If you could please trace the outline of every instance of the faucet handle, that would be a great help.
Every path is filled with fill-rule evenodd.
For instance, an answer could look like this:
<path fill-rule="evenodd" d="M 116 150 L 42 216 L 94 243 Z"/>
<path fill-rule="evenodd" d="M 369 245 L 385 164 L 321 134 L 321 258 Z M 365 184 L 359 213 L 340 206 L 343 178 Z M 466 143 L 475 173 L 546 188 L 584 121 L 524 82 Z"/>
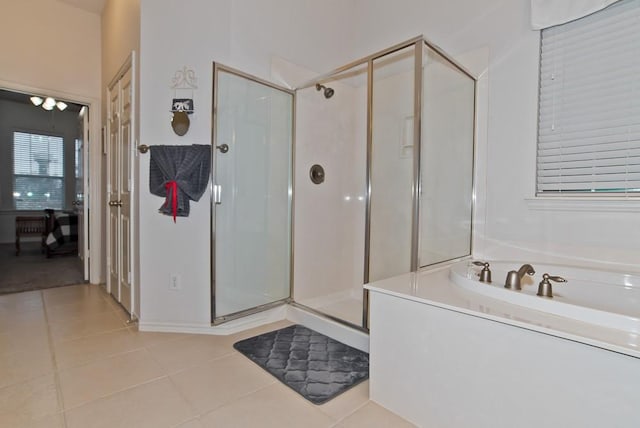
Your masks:
<path fill-rule="evenodd" d="M 487 268 L 491 265 L 487 262 L 479 261 L 473 261 L 472 263 L 477 266 L 483 266 Z"/>
<path fill-rule="evenodd" d="M 552 276 L 547 273 L 543 273 L 543 280 L 539 284 L 537 295 L 539 296 L 552 298 L 553 296 L 551 281 L 559 283 L 567 282 L 567 280 L 559 276 Z"/>
<path fill-rule="evenodd" d="M 567 280 L 559 276 L 552 276 L 546 273 L 544 274 L 543 275 L 543 281 L 546 280 L 561 283 L 567 282 Z"/>
<path fill-rule="evenodd" d="M 480 282 L 484 282 L 491 283 L 491 276 L 490 265 L 488 262 L 474 261 L 473 264 L 477 266 L 483 266 L 483 268 L 479 274 L 480 279 Z"/>

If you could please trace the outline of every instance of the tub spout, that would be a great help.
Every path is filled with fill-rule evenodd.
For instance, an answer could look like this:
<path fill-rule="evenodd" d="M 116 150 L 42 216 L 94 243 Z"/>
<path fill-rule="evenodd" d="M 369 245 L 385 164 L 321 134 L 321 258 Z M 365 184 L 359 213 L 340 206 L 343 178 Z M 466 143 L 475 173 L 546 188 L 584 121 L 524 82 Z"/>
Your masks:
<path fill-rule="evenodd" d="M 505 288 L 516 290 L 521 290 L 521 280 L 525 274 L 531 275 L 535 274 L 534 268 L 529 264 L 523 264 L 518 271 L 513 270 L 508 273 L 505 282 Z"/>

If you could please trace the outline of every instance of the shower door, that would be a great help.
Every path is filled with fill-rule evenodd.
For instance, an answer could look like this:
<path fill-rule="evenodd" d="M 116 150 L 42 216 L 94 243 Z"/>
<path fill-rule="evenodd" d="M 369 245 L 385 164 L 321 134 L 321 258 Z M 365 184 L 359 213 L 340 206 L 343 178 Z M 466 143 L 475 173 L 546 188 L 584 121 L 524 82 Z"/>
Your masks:
<path fill-rule="evenodd" d="M 291 91 L 218 64 L 214 64 L 213 166 L 212 237 L 212 322 L 218 324 L 289 301 L 291 293 L 291 223 L 293 116 L 294 97 Z"/>

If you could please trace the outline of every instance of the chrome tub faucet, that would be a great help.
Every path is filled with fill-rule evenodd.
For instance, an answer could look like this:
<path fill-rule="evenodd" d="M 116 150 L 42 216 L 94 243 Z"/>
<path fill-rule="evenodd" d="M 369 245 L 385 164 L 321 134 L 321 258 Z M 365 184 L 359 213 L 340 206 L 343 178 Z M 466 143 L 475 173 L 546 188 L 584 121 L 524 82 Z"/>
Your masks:
<path fill-rule="evenodd" d="M 513 270 L 508 273 L 506 278 L 504 287 L 509 289 L 516 290 L 522 290 L 521 281 L 525 274 L 531 275 L 535 274 L 534 268 L 529 264 L 523 264 L 518 271 Z"/>

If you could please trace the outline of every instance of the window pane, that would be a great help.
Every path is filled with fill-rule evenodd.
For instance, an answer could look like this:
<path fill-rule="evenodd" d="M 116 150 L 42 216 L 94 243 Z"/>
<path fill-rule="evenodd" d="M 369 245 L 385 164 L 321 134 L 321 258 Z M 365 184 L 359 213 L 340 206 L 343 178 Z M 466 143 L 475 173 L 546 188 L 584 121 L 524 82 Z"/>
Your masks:
<path fill-rule="evenodd" d="M 60 209 L 64 208 L 64 169 L 63 138 L 55 136 L 42 135 L 19 132 L 14 132 L 13 151 L 14 165 L 13 196 L 16 210 L 40 210 L 45 208 Z"/>
<path fill-rule="evenodd" d="M 14 174 L 19 175 L 31 175 L 64 177 L 63 147 L 63 139 L 60 137 L 14 132 Z"/>
<path fill-rule="evenodd" d="M 543 30 L 541 42 L 537 174 L 537 194 L 560 193 L 637 193 L 640 188 L 640 104 L 637 100 L 640 86 L 640 34 L 638 27 L 640 16 L 640 0 L 622 0 L 605 9 L 581 19 Z"/>
<path fill-rule="evenodd" d="M 63 178 L 28 176 L 14 176 L 14 196 L 15 206 L 17 210 L 38 210 L 46 208 L 59 209 L 63 209 Z"/>

